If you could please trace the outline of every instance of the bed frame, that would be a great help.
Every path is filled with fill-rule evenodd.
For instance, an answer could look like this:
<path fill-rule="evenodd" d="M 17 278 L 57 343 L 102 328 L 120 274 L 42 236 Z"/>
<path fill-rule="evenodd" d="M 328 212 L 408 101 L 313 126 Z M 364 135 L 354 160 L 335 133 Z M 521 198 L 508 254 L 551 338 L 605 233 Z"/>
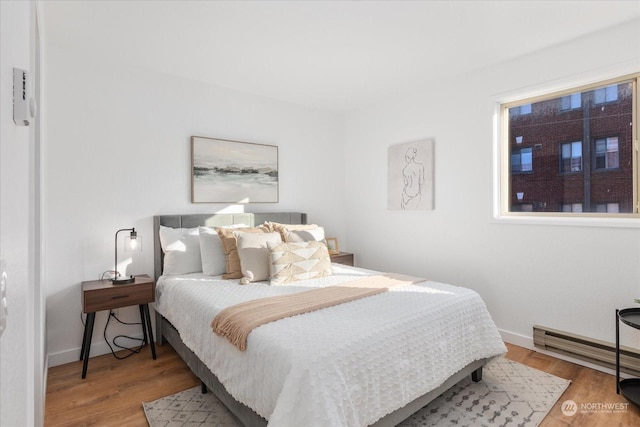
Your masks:
<path fill-rule="evenodd" d="M 212 391 L 216 396 L 238 419 L 245 427 L 263 427 L 267 425 L 267 421 L 247 406 L 235 400 L 226 390 L 216 377 L 208 368 L 183 342 L 178 331 L 166 319 L 156 312 L 156 343 L 161 346 L 165 341 L 169 343 L 201 381 L 205 392 L 205 387 Z M 154 272 L 156 280 L 162 275 L 163 255 L 159 239 L 159 225 L 175 228 L 189 228 L 199 226 L 219 226 L 236 224 L 259 225 L 267 221 L 289 224 L 306 224 L 307 217 L 305 213 L 290 212 L 275 212 L 269 213 L 209 214 L 163 215 L 154 217 Z M 474 381 L 480 381 L 482 377 L 482 367 L 487 363 L 489 359 L 481 359 L 470 364 L 450 377 L 439 387 L 418 398 L 392 413 L 385 416 L 372 425 L 376 427 L 386 427 L 395 426 L 413 414 L 470 374 Z"/>

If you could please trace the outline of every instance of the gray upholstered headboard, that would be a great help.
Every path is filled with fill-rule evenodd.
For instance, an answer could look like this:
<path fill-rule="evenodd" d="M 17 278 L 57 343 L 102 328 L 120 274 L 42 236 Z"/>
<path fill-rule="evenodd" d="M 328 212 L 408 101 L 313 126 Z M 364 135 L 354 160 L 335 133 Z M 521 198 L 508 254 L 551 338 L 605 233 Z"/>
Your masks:
<path fill-rule="evenodd" d="M 156 279 L 162 274 L 163 264 L 163 254 L 160 243 L 159 234 L 160 225 L 175 228 L 190 228 L 200 226 L 208 226 L 212 227 L 236 224 L 246 224 L 250 226 L 259 225 L 267 221 L 289 224 L 307 224 L 307 218 L 306 213 L 292 212 L 273 212 L 269 213 L 262 213 L 200 214 L 166 215 L 154 216 L 154 275 Z"/>

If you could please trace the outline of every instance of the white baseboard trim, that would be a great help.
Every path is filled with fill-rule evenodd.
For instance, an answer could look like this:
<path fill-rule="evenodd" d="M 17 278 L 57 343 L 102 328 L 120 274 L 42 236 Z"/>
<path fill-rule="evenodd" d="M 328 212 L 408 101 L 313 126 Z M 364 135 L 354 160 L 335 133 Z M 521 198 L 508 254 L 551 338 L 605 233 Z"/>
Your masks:
<path fill-rule="evenodd" d="M 80 360 L 80 348 L 76 348 L 70 349 L 61 352 L 50 354 L 48 356 L 48 367 L 52 367 L 78 361 Z M 110 354 L 111 350 L 105 341 L 98 342 L 92 342 L 90 350 L 90 358 L 106 354 Z M 143 338 L 142 333 L 130 335 L 131 337 L 141 339 Z"/>
<path fill-rule="evenodd" d="M 533 344 L 533 338 L 531 337 L 518 334 L 508 331 L 499 328 L 499 331 L 504 342 L 505 342 L 525 348 L 529 349 L 534 350 L 535 348 Z"/>
<path fill-rule="evenodd" d="M 504 342 L 515 345 L 538 352 L 538 353 L 546 355 L 582 366 L 586 367 L 608 374 L 615 376 L 616 374 L 615 370 L 611 369 L 595 364 L 586 361 L 561 354 L 544 350 L 534 346 L 533 337 L 523 335 L 500 329 L 498 329 Z M 622 372 L 620 374 L 621 378 L 630 378 L 633 376 Z"/>

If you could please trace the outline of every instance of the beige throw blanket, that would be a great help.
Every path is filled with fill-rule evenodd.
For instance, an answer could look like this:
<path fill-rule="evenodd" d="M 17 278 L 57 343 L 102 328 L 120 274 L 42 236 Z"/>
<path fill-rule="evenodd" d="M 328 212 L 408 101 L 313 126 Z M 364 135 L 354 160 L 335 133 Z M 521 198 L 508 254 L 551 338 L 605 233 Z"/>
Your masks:
<path fill-rule="evenodd" d="M 381 275 L 366 277 L 334 286 L 310 290 L 292 294 L 268 297 L 237 304 L 224 309 L 213 319 L 211 326 L 216 334 L 226 337 L 230 342 L 242 351 L 246 349 L 248 335 L 254 328 L 273 321 L 329 307 L 365 297 L 385 292 L 390 288 L 425 281 L 422 279 L 398 274 L 386 273 Z"/>

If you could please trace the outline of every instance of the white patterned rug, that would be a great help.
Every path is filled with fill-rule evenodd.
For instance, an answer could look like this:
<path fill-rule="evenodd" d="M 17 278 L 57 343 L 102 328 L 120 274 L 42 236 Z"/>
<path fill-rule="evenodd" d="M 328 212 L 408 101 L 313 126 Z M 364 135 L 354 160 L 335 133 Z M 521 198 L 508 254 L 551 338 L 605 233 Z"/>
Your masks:
<path fill-rule="evenodd" d="M 483 381 L 474 383 L 469 376 L 399 425 L 403 427 L 452 426 L 460 427 L 467 426 L 477 427 L 510 425 L 531 427 L 539 425 L 543 419 L 569 385 L 569 381 L 503 358 L 498 358 L 483 368 Z M 241 425 L 211 392 L 202 394 L 199 386 L 143 405 L 150 427 L 186 427 L 197 426 L 236 427 Z"/>

